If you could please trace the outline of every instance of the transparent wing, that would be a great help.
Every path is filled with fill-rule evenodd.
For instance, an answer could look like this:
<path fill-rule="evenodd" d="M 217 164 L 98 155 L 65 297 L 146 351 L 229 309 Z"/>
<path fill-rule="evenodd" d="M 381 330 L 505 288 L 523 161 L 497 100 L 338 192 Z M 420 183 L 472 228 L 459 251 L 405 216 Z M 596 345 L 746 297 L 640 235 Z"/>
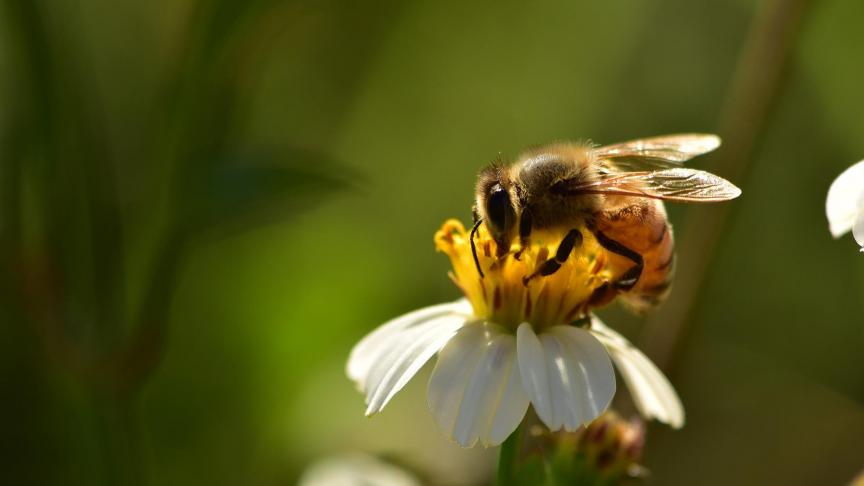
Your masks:
<path fill-rule="evenodd" d="M 716 135 L 691 133 L 670 135 L 635 140 L 597 148 L 594 153 L 598 159 L 611 161 L 621 170 L 640 170 L 670 168 L 675 167 L 690 159 L 714 150 L 720 145 L 721 141 Z"/>
<path fill-rule="evenodd" d="M 563 180 L 554 190 L 567 195 L 600 194 L 642 197 L 683 202 L 717 202 L 736 198 L 741 194 L 741 190 L 729 181 L 708 172 L 679 167 L 664 170 L 601 174 L 601 180 L 578 184 Z"/>

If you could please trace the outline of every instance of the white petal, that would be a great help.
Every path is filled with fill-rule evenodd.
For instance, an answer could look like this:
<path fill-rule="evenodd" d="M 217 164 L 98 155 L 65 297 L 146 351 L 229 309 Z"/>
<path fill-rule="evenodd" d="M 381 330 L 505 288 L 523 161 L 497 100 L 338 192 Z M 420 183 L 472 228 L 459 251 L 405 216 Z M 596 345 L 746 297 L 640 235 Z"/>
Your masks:
<path fill-rule="evenodd" d="M 464 447 L 471 447 L 479 440 L 486 446 L 499 444 L 516 429 L 528 407 L 528 399 L 521 387 L 515 362 L 515 338 L 493 324 L 477 322 L 467 325 L 460 330 L 441 351 L 428 387 L 428 401 L 430 409 L 437 423 L 448 436 Z"/>
<path fill-rule="evenodd" d="M 524 390 L 515 352 L 516 341 L 513 339 L 514 350 L 511 359 L 507 381 L 500 395 L 498 405 L 490 428 L 485 436 L 481 436 L 481 441 L 484 446 L 492 446 L 500 444 L 510 436 L 522 420 L 529 406 L 529 400 Z"/>
<path fill-rule="evenodd" d="M 608 407 L 615 392 L 615 377 L 610 358 L 602 344 L 591 334 L 583 329 L 570 326 L 554 326 L 539 336 L 546 355 L 549 383 L 553 399 L 552 403 L 554 423 L 562 423 L 565 430 L 573 431 L 597 417 Z"/>
<path fill-rule="evenodd" d="M 376 359 L 387 349 L 391 338 L 409 328 L 435 318 L 447 315 L 461 315 L 466 317 L 471 315 L 471 306 L 465 298 L 454 302 L 432 306 L 417 310 L 393 319 L 375 329 L 354 346 L 350 354 L 346 369 L 347 375 L 362 389 L 369 371 Z"/>
<path fill-rule="evenodd" d="M 473 370 L 479 360 L 484 344 L 484 327 L 472 323 L 459 330 L 456 334 L 439 353 L 437 361 L 428 385 L 427 394 L 429 407 L 439 426 L 448 436 L 452 436 L 452 432 L 458 413 L 463 391 L 467 385 L 471 375 L 465 370 Z"/>
<path fill-rule="evenodd" d="M 851 230 L 857 216 L 864 207 L 864 161 L 860 161 L 841 173 L 834 181 L 829 189 L 826 201 L 826 213 L 832 235 L 836 238 Z"/>
<path fill-rule="evenodd" d="M 552 430 L 558 430 L 562 424 L 558 421 L 552 407 L 552 393 L 549 382 L 544 349 L 529 323 L 521 323 L 517 330 L 517 349 L 518 363 L 524 389 L 528 396 L 539 418 Z"/>
<path fill-rule="evenodd" d="M 372 364 L 365 381 L 367 407 L 366 414 L 370 415 L 382 410 L 397 392 L 402 389 L 432 356 L 436 354 L 465 322 L 463 316 L 445 315 L 413 326 L 388 336 L 387 342 L 382 344 L 382 350 Z"/>
<path fill-rule="evenodd" d="M 683 406 L 676 392 L 668 380 L 656 366 L 641 352 L 622 336 L 602 323 L 598 318 L 594 317 L 592 321 L 592 333 L 606 346 L 630 391 L 634 401 L 641 414 L 648 419 L 656 419 L 675 428 L 683 427 L 685 419 Z"/>
<path fill-rule="evenodd" d="M 404 470 L 394 465 L 386 463 L 374 457 L 361 454 L 351 454 L 351 455 L 327 457 L 314 463 L 305 469 L 298 481 L 298 486 L 420 486 L 420 481 Z"/>
<path fill-rule="evenodd" d="M 570 326 L 553 326 L 538 339 L 528 323 L 523 323 L 517 331 L 517 351 L 523 385 L 540 419 L 552 430 L 563 428 L 573 430 L 595 418 L 607 408 L 615 391 L 615 376 L 609 356 L 600 342 L 587 331 Z"/>
<path fill-rule="evenodd" d="M 864 251 L 864 207 L 858 214 L 858 215 L 853 227 L 853 235 L 857 243 L 862 247 L 861 251 Z"/>

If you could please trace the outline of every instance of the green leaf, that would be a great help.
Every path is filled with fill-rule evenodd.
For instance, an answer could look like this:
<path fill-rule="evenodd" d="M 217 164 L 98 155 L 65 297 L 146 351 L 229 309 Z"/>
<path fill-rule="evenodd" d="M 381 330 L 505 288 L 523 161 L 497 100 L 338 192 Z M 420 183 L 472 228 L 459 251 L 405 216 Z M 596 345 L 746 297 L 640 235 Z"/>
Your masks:
<path fill-rule="evenodd" d="M 295 150 L 291 151 L 270 152 L 260 151 L 231 153 L 224 160 L 204 169 L 206 173 L 188 183 L 188 189 L 183 191 L 181 214 L 181 223 L 194 231 L 209 230 L 243 230 L 284 220 L 340 191 L 350 188 L 349 177 L 341 176 L 346 171 L 333 161 L 317 154 Z"/>

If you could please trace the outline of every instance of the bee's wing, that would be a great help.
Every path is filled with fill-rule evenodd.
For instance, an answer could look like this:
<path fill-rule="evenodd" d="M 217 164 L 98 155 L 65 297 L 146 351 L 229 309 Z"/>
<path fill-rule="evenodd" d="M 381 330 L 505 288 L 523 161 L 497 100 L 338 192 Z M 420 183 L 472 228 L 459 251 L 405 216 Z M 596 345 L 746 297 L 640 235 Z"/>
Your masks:
<path fill-rule="evenodd" d="M 717 135 L 691 133 L 670 135 L 635 140 L 596 148 L 593 152 L 597 158 L 603 160 L 611 160 L 616 165 L 625 170 L 652 169 L 675 167 L 690 159 L 714 150 L 720 145 L 721 141 Z"/>
<path fill-rule="evenodd" d="M 561 193 L 569 195 L 598 194 L 630 196 L 684 202 L 717 202 L 736 198 L 741 194 L 741 190 L 729 181 L 708 172 L 692 169 L 679 167 L 669 169 L 650 171 L 607 173 L 602 174 L 600 180 L 575 185 L 562 181 L 556 189 Z"/>

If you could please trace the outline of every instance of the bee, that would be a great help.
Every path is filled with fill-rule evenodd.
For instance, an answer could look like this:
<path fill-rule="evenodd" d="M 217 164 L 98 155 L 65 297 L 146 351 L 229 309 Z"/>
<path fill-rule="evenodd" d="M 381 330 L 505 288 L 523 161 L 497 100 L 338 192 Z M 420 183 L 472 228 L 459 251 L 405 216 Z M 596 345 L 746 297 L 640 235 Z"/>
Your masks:
<path fill-rule="evenodd" d="M 621 266 L 620 277 L 595 290 L 590 300 L 591 305 L 601 305 L 620 295 L 626 305 L 639 312 L 652 308 L 665 300 L 671 284 L 675 263 L 673 235 L 662 201 L 706 203 L 729 200 L 739 196 L 742 192 L 729 181 L 707 172 L 683 167 L 683 162 L 716 149 L 720 144 L 719 137 L 708 134 L 676 134 L 636 140 L 600 147 L 584 143 L 560 143 L 528 150 L 509 165 L 493 165 L 481 171 L 476 186 L 471 241 L 478 270 L 483 278 L 474 245 L 474 235 L 483 223 L 496 243 L 499 258 L 511 253 L 511 246 L 518 238 L 520 249 L 513 254 L 518 260 L 522 250 L 529 245 L 533 230 L 547 230 L 564 235 L 553 255 L 538 264 L 533 274 L 524 276 L 523 283 L 553 274 L 583 242 L 583 231 L 589 231 L 600 246 L 612 255 L 610 263 Z"/>

